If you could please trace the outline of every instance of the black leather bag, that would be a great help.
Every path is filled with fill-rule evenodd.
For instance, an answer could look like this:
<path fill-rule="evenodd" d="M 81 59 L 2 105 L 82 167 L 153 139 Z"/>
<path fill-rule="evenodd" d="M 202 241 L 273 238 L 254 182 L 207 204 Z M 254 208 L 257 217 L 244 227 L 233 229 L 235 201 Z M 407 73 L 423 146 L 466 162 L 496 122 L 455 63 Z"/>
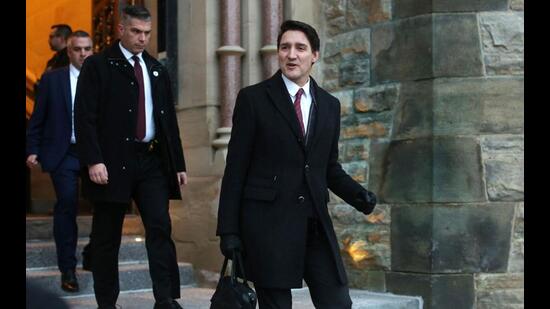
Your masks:
<path fill-rule="evenodd" d="M 211 304 L 210 309 L 252 309 L 256 308 L 257 298 L 255 291 L 248 285 L 244 271 L 242 260 L 240 253 L 233 251 L 233 261 L 231 269 L 231 276 L 226 276 L 225 274 L 228 262 L 228 258 L 226 257 L 223 264 L 220 276 L 220 278 L 215 291 L 211 299 Z M 243 282 L 239 282 L 236 274 L 237 264 L 243 277 Z"/>

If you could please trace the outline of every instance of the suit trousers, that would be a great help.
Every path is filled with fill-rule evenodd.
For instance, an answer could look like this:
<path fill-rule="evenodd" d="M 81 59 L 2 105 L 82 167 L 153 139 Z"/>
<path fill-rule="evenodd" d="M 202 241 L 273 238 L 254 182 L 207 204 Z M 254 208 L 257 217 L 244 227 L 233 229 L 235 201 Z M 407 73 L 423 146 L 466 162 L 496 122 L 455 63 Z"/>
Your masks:
<path fill-rule="evenodd" d="M 314 306 L 318 309 L 351 309 L 352 304 L 347 284 L 342 285 L 339 280 L 335 263 L 334 258 L 330 250 L 329 243 L 318 219 L 310 218 L 308 221 L 308 236 L 304 275 Z M 256 286 L 255 289 L 257 293 L 259 306 L 260 309 L 288 309 L 292 308 L 292 297 L 290 289 L 282 289 L 264 288 Z"/>
<path fill-rule="evenodd" d="M 135 172 L 132 185 L 132 197 L 138 207 L 145 230 L 145 242 L 154 297 L 156 301 L 180 298 L 180 288 L 179 271 L 174 243 L 171 237 L 171 223 L 169 213 L 169 197 L 168 180 L 161 166 L 161 159 L 157 153 L 144 150 L 140 148 L 137 153 L 135 164 Z M 93 216 L 91 249 L 93 253 L 92 264 L 95 297 L 99 306 L 111 306 L 115 304 L 119 294 L 118 257 L 124 216 L 129 205 L 125 203 L 118 203 L 96 202 Z"/>
<path fill-rule="evenodd" d="M 56 247 L 57 259 L 58 267 L 61 272 L 65 272 L 69 270 L 75 270 L 77 262 L 76 252 L 78 232 L 76 218 L 78 207 L 78 181 L 80 165 L 75 152 L 74 146 L 71 146 L 59 165 L 54 171 L 50 172 L 50 177 L 52 181 L 56 195 L 57 200 L 54 207 L 53 224 L 53 230 Z"/>

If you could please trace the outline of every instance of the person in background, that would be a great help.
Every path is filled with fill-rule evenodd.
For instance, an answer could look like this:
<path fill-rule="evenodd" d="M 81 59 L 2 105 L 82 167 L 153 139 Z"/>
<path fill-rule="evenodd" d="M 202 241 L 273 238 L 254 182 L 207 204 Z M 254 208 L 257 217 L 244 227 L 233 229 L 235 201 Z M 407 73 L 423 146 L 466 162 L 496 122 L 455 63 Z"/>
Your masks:
<path fill-rule="evenodd" d="M 72 32 L 72 30 L 70 26 L 66 24 L 58 24 L 51 26 L 51 31 L 49 37 L 49 43 L 51 50 L 56 53 L 47 61 L 45 72 L 55 69 L 63 67 L 69 65 L 69 59 L 67 51 L 67 45 L 68 39 Z"/>
<path fill-rule="evenodd" d="M 61 273 L 61 286 L 63 290 L 70 292 L 80 291 L 76 274 L 76 250 L 78 235 L 76 219 L 78 207 L 78 181 L 80 166 L 76 150 L 76 142 L 74 126 L 74 102 L 78 76 L 84 60 L 92 54 L 92 41 L 88 33 L 80 30 L 71 34 L 68 39 L 68 46 L 66 50 L 70 64 L 64 67 L 48 71 L 42 77 L 35 107 L 27 128 L 26 150 L 27 154 L 26 163 L 29 168 L 34 168 L 40 163 L 43 171 L 49 173 L 55 190 L 57 200 L 54 209 L 53 230 L 56 247 L 58 267 Z"/>
<path fill-rule="evenodd" d="M 180 281 L 175 246 L 171 236 L 171 222 L 169 212 L 169 199 L 181 199 L 180 187 L 187 183 L 186 168 L 168 72 L 166 68 L 145 50 L 150 40 L 152 28 L 151 14 L 144 7 L 131 5 L 123 8 L 118 29 L 120 38 L 103 51 L 88 58 L 83 66 L 79 80 L 75 108 L 75 120 L 79 157 L 84 170 L 82 177 L 83 195 L 94 203 L 91 244 L 94 291 L 100 309 L 115 308 L 119 293 L 118 258 L 124 217 L 132 199 L 137 204 L 145 230 L 145 239 L 156 309 L 182 308 L 175 299 L 180 298 Z"/>

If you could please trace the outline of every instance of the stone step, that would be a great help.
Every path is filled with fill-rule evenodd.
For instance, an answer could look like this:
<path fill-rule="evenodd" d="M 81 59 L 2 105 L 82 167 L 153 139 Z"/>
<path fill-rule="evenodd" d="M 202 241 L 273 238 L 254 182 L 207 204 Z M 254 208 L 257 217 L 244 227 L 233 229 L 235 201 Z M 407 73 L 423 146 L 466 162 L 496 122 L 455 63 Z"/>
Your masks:
<path fill-rule="evenodd" d="M 353 309 L 422 309 L 422 301 L 421 297 L 400 296 L 387 293 L 376 293 L 363 290 L 358 290 L 352 289 L 350 293 L 353 303 Z M 209 308 L 210 304 L 210 299 L 214 291 L 213 289 L 190 287 L 183 287 L 181 290 L 181 298 L 177 301 L 186 309 L 200 309 Z M 154 302 L 154 298 L 151 289 L 138 291 L 122 292 L 119 296 L 117 304 L 124 309 L 148 309 L 153 308 Z M 66 296 L 62 298 L 74 309 L 95 309 L 97 306 L 93 295 L 81 295 L 79 296 Z M 293 298 L 293 309 L 314 309 L 307 288 L 298 289 L 292 290 Z"/>
<path fill-rule="evenodd" d="M 92 272 L 84 271 L 80 268 L 77 269 L 77 276 L 80 288 L 79 293 L 69 293 L 62 290 L 60 286 L 61 280 L 61 276 L 57 267 L 50 267 L 46 268 L 27 268 L 26 275 L 27 281 L 32 282 L 39 286 L 60 296 L 79 296 L 91 295 L 93 298 L 93 281 Z M 127 262 L 119 263 L 119 273 L 120 291 L 131 291 L 149 289 L 152 287 L 147 261 L 139 261 L 137 262 Z M 180 285 L 185 286 L 194 286 L 195 282 L 192 264 L 179 262 L 180 281 Z"/>
<path fill-rule="evenodd" d="M 49 267 L 57 266 L 57 258 L 55 244 L 54 240 L 27 240 L 26 245 L 26 268 Z M 131 236 L 123 236 L 121 240 L 121 244 L 119 252 L 119 262 L 147 260 L 144 238 L 138 235 L 133 235 Z M 78 267 L 81 267 L 82 259 L 81 253 L 83 248 L 89 241 L 89 237 L 82 237 L 78 239 L 76 256 L 77 258 Z"/>
<path fill-rule="evenodd" d="M 53 216 L 45 216 L 27 215 L 26 220 L 26 240 L 35 239 L 53 239 Z M 123 227 L 123 235 L 144 235 L 144 230 L 141 219 L 138 215 L 129 214 L 125 216 Z M 78 237 L 89 237 L 91 229 L 92 219 L 92 215 L 82 215 L 77 217 L 78 233 Z"/>

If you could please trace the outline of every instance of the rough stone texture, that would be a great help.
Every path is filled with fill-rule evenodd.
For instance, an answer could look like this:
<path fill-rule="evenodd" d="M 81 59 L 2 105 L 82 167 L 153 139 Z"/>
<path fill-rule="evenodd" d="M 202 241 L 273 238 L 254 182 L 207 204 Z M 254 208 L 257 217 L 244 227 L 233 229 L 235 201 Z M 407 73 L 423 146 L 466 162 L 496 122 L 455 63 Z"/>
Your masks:
<path fill-rule="evenodd" d="M 346 18 L 349 28 L 355 28 L 368 26 L 377 23 L 386 21 L 391 19 L 391 0 L 347 0 Z"/>
<path fill-rule="evenodd" d="M 398 81 L 413 80 L 432 77 L 432 36 L 432 16 L 421 16 L 388 23 L 382 24 L 372 29 L 372 83 L 376 84 L 388 81 Z"/>
<path fill-rule="evenodd" d="M 399 84 L 386 84 L 373 87 L 360 88 L 355 90 L 354 95 L 353 103 L 356 112 L 379 112 L 391 110 L 396 103 L 399 97 Z"/>
<path fill-rule="evenodd" d="M 476 308 L 481 309 L 518 309 L 524 307 L 524 275 L 519 273 L 510 273 L 506 274 L 479 274 L 475 276 L 476 290 Z"/>
<path fill-rule="evenodd" d="M 327 22 L 327 34 L 332 35 L 343 32 L 346 28 L 345 12 L 346 4 L 347 0 L 323 0 L 323 11 L 325 15 Z"/>
<path fill-rule="evenodd" d="M 334 91 L 339 89 L 339 64 L 337 63 L 330 63 L 326 60 L 325 62 L 322 69 L 324 75 L 323 84 L 323 88 L 328 91 Z"/>
<path fill-rule="evenodd" d="M 345 154 L 343 158 L 345 162 L 364 160 L 368 162 L 369 158 L 369 147 L 370 143 L 369 139 L 357 139 L 355 140 L 351 140 L 347 142 L 347 147 Z"/>
<path fill-rule="evenodd" d="M 508 0 L 486 0 L 482 1 L 476 0 L 463 0 L 459 1 L 453 0 L 417 0 L 413 1 L 407 0 L 394 0 L 394 13 L 395 17 L 400 18 L 425 14 L 434 13 L 457 12 L 495 11 L 502 11 L 507 9 L 508 4 Z"/>
<path fill-rule="evenodd" d="M 367 271 L 386 270 L 390 268 L 391 261 L 390 244 L 390 209 L 389 205 L 379 204 L 371 214 L 367 216 L 359 212 L 349 205 L 341 203 L 329 205 L 329 209 L 341 250 L 342 257 L 347 270 L 348 276 L 354 287 L 371 288 L 375 288 L 381 291 L 383 287 L 383 281 L 379 274 L 377 275 Z"/>
<path fill-rule="evenodd" d="M 326 42 L 324 56 L 325 60 L 330 62 L 330 58 L 334 57 L 340 54 L 341 55 L 352 53 L 365 53 L 370 54 L 370 29 L 361 29 L 337 35 Z"/>
<path fill-rule="evenodd" d="M 353 113 L 353 92 L 352 90 L 349 90 L 345 91 L 341 91 L 330 93 L 334 96 L 339 100 L 341 108 L 341 116 L 345 116 L 350 114 Z"/>
<path fill-rule="evenodd" d="M 365 84 L 370 82 L 370 56 L 366 53 L 353 53 L 349 54 L 344 54 L 341 61 L 339 65 L 339 86 L 342 87 Z"/>
<path fill-rule="evenodd" d="M 342 163 L 342 168 L 356 181 L 362 183 L 366 183 L 367 181 L 368 170 L 368 165 L 366 161 L 358 161 L 356 162 Z"/>
<path fill-rule="evenodd" d="M 524 198 L 524 144 L 522 135 L 492 135 L 482 137 L 481 142 L 483 159 L 485 166 L 487 190 L 490 200 L 495 201 L 522 201 Z"/>
<path fill-rule="evenodd" d="M 509 254 L 511 239 L 512 223 L 514 219 L 514 204 L 503 204 L 494 204 L 422 205 L 404 206 L 396 205 L 392 206 L 391 238 L 392 270 L 399 271 L 438 273 L 502 272 L 506 271 L 508 267 Z"/>
<path fill-rule="evenodd" d="M 475 295 L 475 288 L 473 275 L 466 274 L 462 275 L 419 274 L 392 272 L 386 272 L 386 285 L 389 292 L 401 295 L 421 296 L 424 303 L 423 309 L 433 308 L 474 309 Z"/>
<path fill-rule="evenodd" d="M 384 181 L 384 174 L 385 176 L 384 168 L 387 164 L 385 162 L 387 158 L 388 150 L 390 144 L 389 140 L 385 139 L 379 139 L 375 140 L 370 143 L 369 160 L 369 174 L 368 178 L 369 180 L 368 185 L 368 189 L 376 193 L 378 198 L 379 202 L 384 202 L 384 198 L 381 194 L 381 185 Z"/>
<path fill-rule="evenodd" d="M 433 16 L 433 34 L 434 38 L 433 43 L 433 76 L 437 77 L 464 76 L 479 76 L 483 75 L 483 70 L 477 19 L 475 14 L 438 14 Z M 451 3 L 463 3 L 463 1 L 452 0 Z"/>
<path fill-rule="evenodd" d="M 485 201 L 485 193 L 482 181 L 482 170 L 479 146 L 473 138 L 418 138 L 420 139 L 392 141 L 389 147 L 386 159 L 384 162 L 381 189 L 380 193 L 383 199 L 388 202 L 458 202 L 474 202 Z"/>
<path fill-rule="evenodd" d="M 523 75 L 524 71 L 524 17 L 523 12 L 493 12 L 489 13 L 480 13 L 480 25 L 486 71 L 488 75 Z"/>
<path fill-rule="evenodd" d="M 395 115 L 393 125 L 393 131 L 392 138 L 396 140 L 417 138 L 422 137 L 428 137 L 432 136 L 433 128 L 433 120 L 434 116 L 433 107 L 434 102 L 433 95 L 433 80 L 422 80 L 424 81 L 405 82 L 401 84 L 400 91 L 399 100 L 395 108 Z"/>
<path fill-rule="evenodd" d="M 388 129 L 383 123 L 379 122 L 373 122 L 368 124 L 360 124 L 356 126 L 350 127 L 344 127 L 341 131 L 343 138 L 352 138 L 365 137 L 370 138 L 383 137 L 387 136 Z"/>
<path fill-rule="evenodd" d="M 524 0 L 511 0 L 510 3 L 510 8 L 513 10 L 523 11 L 524 9 Z"/>
<path fill-rule="evenodd" d="M 514 227 L 512 238 L 512 241 L 510 253 L 510 258 L 508 270 L 510 272 L 524 272 L 524 203 L 519 203 L 516 208 Z"/>
<path fill-rule="evenodd" d="M 182 193 L 183 199 L 177 207 L 171 207 L 170 212 L 172 223 L 173 237 L 176 247 L 179 260 L 192 263 L 196 268 L 217 271 L 219 266 L 223 261 L 223 257 L 219 250 L 219 239 L 215 234 L 217 219 L 217 208 L 219 197 L 219 191 L 221 180 L 219 177 L 191 177 L 189 183 L 184 188 Z"/>
<path fill-rule="evenodd" d="M 434 99 L 433 115 L 434 119 L 433 130 L 434 135 L 470 135 L 498 133 L 523 133 L 524 117 L 524 88 L 523 77 L 497 77 L 495 78 L 477 78 L 437 79 L 434 83 L 433 101 Z"/>

